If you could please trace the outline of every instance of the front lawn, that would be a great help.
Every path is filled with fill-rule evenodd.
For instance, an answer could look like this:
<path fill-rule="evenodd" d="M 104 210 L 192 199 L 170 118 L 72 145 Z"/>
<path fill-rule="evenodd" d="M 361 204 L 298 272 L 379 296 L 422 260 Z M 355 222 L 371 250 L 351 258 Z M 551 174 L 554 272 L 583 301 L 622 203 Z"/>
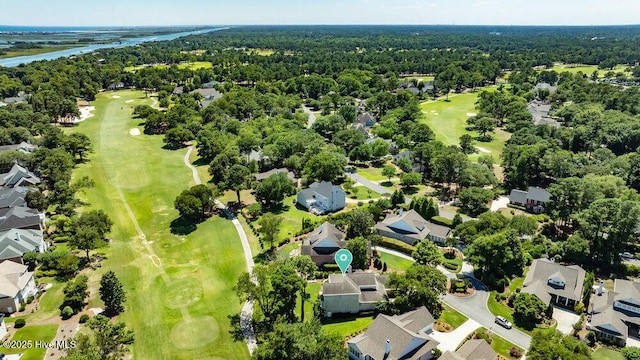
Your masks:
<path fill-rule="evenodd" d="M 442 321 L 451 325 L 454 329 L 458 327 L 468 320 L 467 317 L 448 306 L 443 304 L 444 309 L 439 319 L 438 320 Z"/>
<path fill-rule="evenodd" d="M 388 180 L 388 178 L 382 175 L 382 167 L 370 167 L 366 168 L 358 168 L 356 173 L 371 181 L 378 182 L 376 181 Z M 399 171 L 397 170 L 397 172 L 401 172 Z"/>
<path fill-rule="evenodd" d="M 379 252 L 380 260 L 387 263 L 387 269 L 390 270 L 401 271 L 405 271 L 415 262 L 410 260 L 390 254 L 383 252 Z"/>
<path fill-rule="evenodd" d="M 507 359 L 516 359 L 510 355 L 510 349 L 515 347 L 515 348 L 519 349 L 520 353 L 524 354 L 525 350 L 521 348 L 501 337 L 493 333 L 490 335 L 492 340 L 490 344 L 493 350 Z M 481 334 L 486 334 L 488 330 L 483 327 L 476 330 L 476 333 Z"/>
<path fill-rule="evenodd" d="M 347 194 L 347 198 L 351 199 L 362 200 L 366 200 L 377 199 L 381 197 L 381 194 L 377 193 L 377 192 L 367 188 L 363 186 L 354 186 Z"/>
<path fill-rule="evenodd" d="M 0 346 L 0 352 L 7 354 L 12 354 L 23 353 L 21 360 L 41 360 L 45 358 L 47 348 L 36 347 L 35 341 L 40 341 L 46 343 L 52 342 L 56 334 L 59 325 L 50 324 L 48 325 L 31 325 L 27 322 L 26 326 L 17 330 L 13 337 L 10 339 L 13 341 L 23 341 L 27 346 L 19 348 L 14 348 L 10 349 Z M 25 350 L 24 348 L 28 346 L 29 343 L 33 346 Z"/>

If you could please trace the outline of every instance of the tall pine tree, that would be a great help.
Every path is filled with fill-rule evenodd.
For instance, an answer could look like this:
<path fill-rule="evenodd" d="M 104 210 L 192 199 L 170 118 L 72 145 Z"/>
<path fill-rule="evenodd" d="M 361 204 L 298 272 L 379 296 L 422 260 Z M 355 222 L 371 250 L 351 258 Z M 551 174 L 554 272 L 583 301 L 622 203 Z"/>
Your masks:
<path fill-rule="evenodd" d="M 100 282 L 100 288 L 99 290 L 101 298 L 105 304 L 105 314 L 109 316 L 114 316 L 125 310 L 123 304 L 126 300 L 126 296 L 121 283 L 113 271 L 109 271 L 104 274 Z"/>

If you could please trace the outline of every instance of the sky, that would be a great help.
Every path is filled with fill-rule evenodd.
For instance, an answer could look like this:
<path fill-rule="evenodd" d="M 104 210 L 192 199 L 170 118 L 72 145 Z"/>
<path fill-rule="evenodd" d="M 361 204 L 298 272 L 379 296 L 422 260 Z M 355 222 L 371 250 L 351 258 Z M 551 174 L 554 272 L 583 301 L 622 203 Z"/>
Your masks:
<path fill-rule="evenodd" d="M 261 0 L 102 0 L 98 1 L 58 0 L 26 0 L 20 1 L 0 0 L 9 3 L 4 5 L 0 14 L 0 25 L 57 26 L 137 26 L 166 25 L 239 25 L 262 24 L 446 24 L 465 25 L 469 24 L 488 25 L 599 25 L 640 24 L 640 1 L 636 0 Z"/>

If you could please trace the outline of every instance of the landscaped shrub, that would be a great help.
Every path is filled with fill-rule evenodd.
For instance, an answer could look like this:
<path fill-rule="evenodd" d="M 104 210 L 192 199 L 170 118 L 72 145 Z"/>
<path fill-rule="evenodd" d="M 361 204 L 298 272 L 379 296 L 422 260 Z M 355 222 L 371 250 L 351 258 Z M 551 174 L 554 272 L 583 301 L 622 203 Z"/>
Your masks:
<path fill-rule="evenodd" d="M 520 358 L 522 355 L 521 350 L 515 347 L 512 347 L 509 351 L 510 356 L 517 358 Z"/>
<path fill-rule="evenodd" d="M 582 302 L 578 302 L 574 307 L 574 312 L 578 314 L 581 314 L 584 310 L 585 307 L 583 303 Z"/>
<path fill-rule="evenodd" d="M 589 331 L 586 336 L 587 341 L 589 345 L 590 346 L 594 346 L 596 342 L 596 336 L 595 332 L 591 331 Z"/>
<path fill-rule="evenodd" d="M 415 247 L 408 244 L 399 240 L 392 239 L 390 238 L 382 237 L 379 243 L 380 246 L 399 251 L 409 255 L 411 255 L 415 248 Z"/>
<path fill-rule="evenodd" d="M 443 265 L 446 269 L 456 271 L 458 269 L 458 265 L 454 263 L 448 261 L 444 261 L 443 264 Z"/>
<path fill-rule="evenodd" d="M 25 310 L 26 309 L 26 305 L 25 303 L 21 303 L 19 310 L 21 312 Z"/>
<path fill-rule="evenodd" d="M 496 284 L 496 290 L 499 292 L 504 292 L 505 288 L 508 284 L 508 280 L 507 280 L 503 278 L 501 279 L 499 279 Z"/>
<path fill-rule="evenodd" d="M 14 326 L 16 328 L 21 328 L 25 326 L 26 324 L 26 323 L 25 319 L 21 318 L 15 321 Z"/>
<path fill-rule="evenodd" d="M 513 301 L 514 301 L 517 294 L 518 293 L 511 293 L 509 296 L 508 301 L 508 305 L 509 307 L 513 307 Z"/>
<path fill-rule="evenodd" d="M 79 323 L 85 323 L 90 319 L 89 315 L 86 314 L 82 314 L 79 320 Z"/>
<path fill-rule="evenodd" d="M 453 223 L 453 220 L 439 216 L 433 216 L 429 221 L 433 222 L 433 223 L 449 227 L 451 227 Z"/>
<path fill-rule="evenodd" d="M 34 298 L 34 296 L 28 296 L 26 302 L 28 303 L 26 304 L 31 304 L 33 302 Z"/>
<path fill-rule="evenodd" d="M 66 306 L 62 309 L 61 314 L 62 318 L 66 320 L 67 319 L 68 319 L 74 315 L 74 313 L 73 309 L 69 306 Z"/>

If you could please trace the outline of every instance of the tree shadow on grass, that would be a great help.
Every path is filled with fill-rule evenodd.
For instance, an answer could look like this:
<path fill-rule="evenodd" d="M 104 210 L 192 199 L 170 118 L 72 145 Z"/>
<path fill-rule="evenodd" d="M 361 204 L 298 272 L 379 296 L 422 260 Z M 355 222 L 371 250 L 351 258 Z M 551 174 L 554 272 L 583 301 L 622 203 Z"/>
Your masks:
<path fill-rule="evenodd" d="M 291 205 L 286 205 L 282 203 L 278 203 L 276 204 L 272 204 L 263 208 L 263 213 L 269 212 L 277 215 L 286 212 L 290 209 Z M 300 206 L 296 203 L 294 206 L 299 209 L 305 211 L 308 210 Z"/>
<path fill-rule="evenodd" d="M 193 221 L 185 219 L 183 217 L 179 217 L 175 219 L 170 223 L 170 230 L 172 234 L 177 235 L 187 235 L 191 233 L 197 229 L 197 223 Z"/>
<path fill-rule="evenodd" d="M 210 161 L 203 158 L 197 158 L 192 164 L 192 165 L 197 166 L 205 166 L 210 164 Z"/>
<path fill-rule="evenodd" d="M 384 181 L 379 184 L 384 187 L 389 187 L 393 186 L 393 182 L 391 181 Z"/>
<path fill-rule="evenodd" d="M 417 193 L 418 193 L 419 189 L 420 188 L 412 186 L 410 187 L 403 187 L 402 190 L 405 195 L 413 195 Z"/>

